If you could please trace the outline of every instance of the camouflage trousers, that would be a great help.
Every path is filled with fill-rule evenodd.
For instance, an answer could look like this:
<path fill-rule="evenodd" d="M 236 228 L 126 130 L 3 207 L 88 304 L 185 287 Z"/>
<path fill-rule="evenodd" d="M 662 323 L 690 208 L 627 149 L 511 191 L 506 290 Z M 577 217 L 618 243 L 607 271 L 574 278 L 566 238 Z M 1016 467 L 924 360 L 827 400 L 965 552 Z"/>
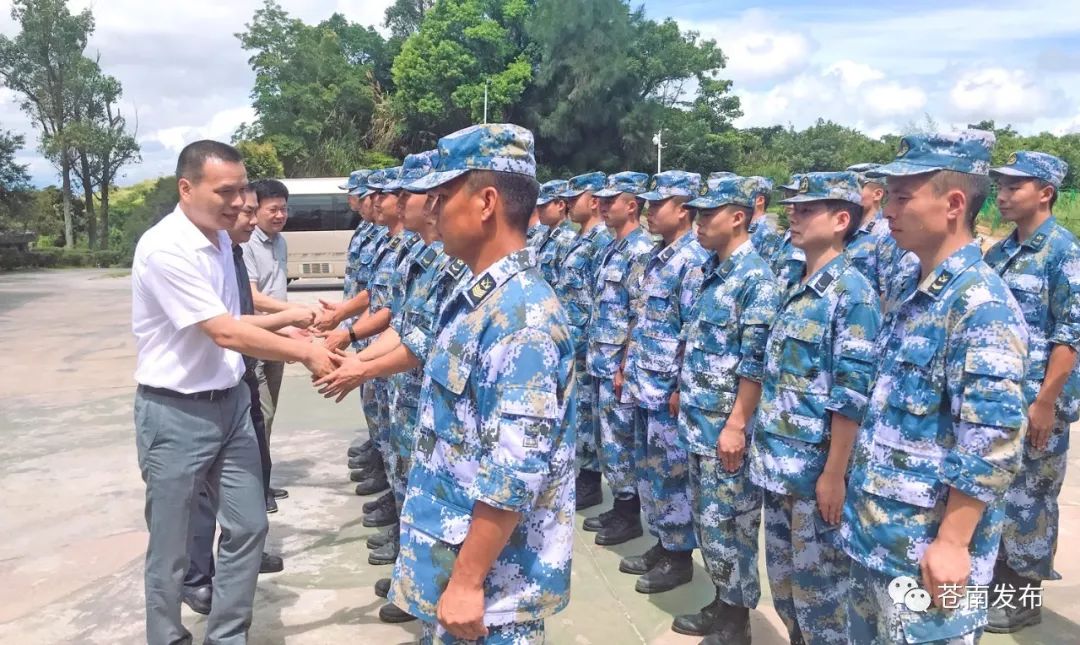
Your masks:
<path fill-rule="evenodd" d="M 369 434 L 383 460 L 383 464 L 387 467 L 390 456 L 389 432 L 390 420 L 390 411 L 388 385 L 386 379 L 375 379 L 364 383 L 362 391 L 365 417 L 368 424 Z"/>
<path fill-rule="evenodd" d="M 636 480 L 634 463 L 634 420 L 635 404 L 619 402 L 615 395 L 613 378 L 592 377 L 595 386 L 596 420 L 599 427 L 600 441 L 599 457 L 603 472 L 613 493 L 617 496 L 636 494 Z"/>
<path fill-rule="evenodd" d="M 762 490 L 749 479 L 746 458 L 739 470 L 733 473 L 726 471 L 717 457 L 689 454 L 689 478 L 693 512 L 695 536 L 707 570 L 718 593 L 718 598 L 728 604 L 755 609 L 760 597 L 760 585 L 758 569 L 759 533 L 762 509 Z"/>
<path fill-rule="evenodd" d="M 986 623 L 985 605 L 980 609 L 963 606 L 950 610 L 945 610 L 932 605 L 921 612 L 911 610 L 902 602 L 895 604 L 888 589 L 895 576 L 868 569 L 859 562 L 851 561 L 849 599 L 847 610 L 848 632 L 846 642 L 870 645 L 881 645 L 915 643 L 931 645 L 973 645 L 978 642 L 982 628 Z"/>
<path fill-rule="evenodd" d="M 488 636 L 474 641 L 468 641 L 456 638 L 449 634 L 440 624 L 426 622 L 422 623 L 422 631 L 419 642 L 423 645 L 539 645 L 545 642 L 544 621 L 535 621 L 495 626 L 488 626 Z"/>
<path fill-rule="evenodd" d="M 576 358 L 574 363 L 576 384 L 574 405 L 576 406 L 577 459 L 579 469 L 600 472 L 601 468 L 598 451 L 598 430 L 595 409 L 596 402 L 593 378 L 587 371 L 585 358 L 583 354 Z"/>
<path fill-rule="evenodd" d="M 1054 570 L 1053 564 L 1057 546 L 1059 523 L 1058 497 L 1062 488 L 1067 464 L 1067 452 L 1056 449 L 1057 454 L 1048 454 L 1035 451 L 1025 439 L 1025 449 L 1021 469 L 1005 495 L 1005 517 L 1002 528 L 1002 537 L 998 559 L 1003 560 L 1015 573 L 1032 580 L 1057 580 L 1062 577 Z M 1053 432 L 1068 433 L 1068 424 L 1061 420 Z"/>
<path fill-rule="evenodd" d="M 837 545 L 838 527 L 828 526 L 818 512 L 816 500 L 778 494 L 764 490 L 765 543 L 767 571 L 775 608 L 788 630 L 793 643 L 800 639 L 808 645 L 839 643 L 849 643 L 846 626 L 850 559 Z"/>
<path fill-rule="evenodd" d="M 412 455 L 415 445 L 415 435 L 418 418 L 417 401 L 419 394 L 400 387 L 395 383 L 391 393 L 391 417 L 389 442 L 390 446 L 390 461 L 387 465 L 387 474 L 399 515 L 404 502 L 412 460 Z"/>
<path fill-rule="evenodd" d="M 657 411 L 638 406 L 635 412 L 635 466 L 639 496 L 651 533 L 658 536 L 663 547 L 671 551 L 691 551 L 696 545 L 689 491 L 689 466 L 687 452 L 682 448 L 678 435 L 677 419 L 670 414 L 667 405 Z"/>

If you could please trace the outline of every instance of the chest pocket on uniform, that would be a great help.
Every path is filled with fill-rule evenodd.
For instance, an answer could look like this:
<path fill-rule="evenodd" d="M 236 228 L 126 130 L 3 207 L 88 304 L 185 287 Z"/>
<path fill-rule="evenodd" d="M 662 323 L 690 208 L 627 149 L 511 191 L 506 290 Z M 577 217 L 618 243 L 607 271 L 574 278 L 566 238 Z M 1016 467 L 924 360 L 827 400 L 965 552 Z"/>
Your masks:
<path fill-rule="evenodd" d="M 616 266 L 611 266 L 604 269 L 601 275 L 598 295 L 601 302 L 620 302 L 620 293 L 622 289 L 622 284 L 625 276 L 625 272 L 622 267 Z"/>
<path fill-rule="evenodd" d="M 458 355 L 440 352 L 438 356 L 430 357 L 428 374 L 432 382 L 432 395 L 439 398 L 434 402 L 436 413 L 433 431 L 438 437 L 455 446 L 459 445 L 468 437 L 477 438 L 477 416 L 474 402 L 469 397 L 463 396 L 467 388 L 474 360 L 471 354 Z"/>
<path fill-rule="evenodd" d="M 374 258 L 374 253 L 369 251 L 358 254 L 357 260 L 360 265 L 370 265 Z"/>
<path fill-rule="evenodd" d="M 801 391 L 823 393 L 827 391 L 827 384 L 818 378 L 821 373 L 826 358 L 822 346 L 826 330 L 819 322 L 806 320 L 788 322 L 786 328 L 782 331 L 783 335 L 779 367 L 779 385 L 784 388 L 796 389 Z"/>
<path fill-rule="evenodd" d="M 909 336 L 904 338 L 898 351 L 894 386 L 887 395 L 887 404 L 892 410 L 893 424 L 899 427 L 902 436 L 908 440 L 924 442 L 936 440 L 937 422 L 934 417 L 941 411 L 942 391 L 934 375 L 934 361 L 939 349 L 938 343 L 929 337 Z"/>
<path fill-rule="evenodd" d="M 727 351 L 729 343 L 728 344 L 729 327 L 732 322 L 732 311 L 726 307 L 704 307 L 700 312 L 696 338 L 694 340 L 695 347 L 705 352 L 712 353 L 721 353 Z"/>
<path fill-rule="evenodd" d="M 1037 328 L 1041 328 L 1049 305 L 1044 301 L 1045 282 L 1044 278 L 1038 275 L 1007 273 L 1005 277 L 1005 281 L 1012 292 L 1020 307 L 1028 324 Z"/>

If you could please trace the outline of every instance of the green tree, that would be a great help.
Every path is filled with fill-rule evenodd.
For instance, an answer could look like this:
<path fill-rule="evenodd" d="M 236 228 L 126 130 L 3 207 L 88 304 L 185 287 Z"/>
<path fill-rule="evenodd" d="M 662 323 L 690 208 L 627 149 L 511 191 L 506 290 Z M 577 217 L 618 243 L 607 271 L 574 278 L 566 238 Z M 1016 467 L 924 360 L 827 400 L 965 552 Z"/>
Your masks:
<path fill-rule="evenodd" d="M 5 230 L 25 231 L 30 230 L 27 222 L 25 205 L 29 198 L 30 179 L 26 166 L 16 162 L 15 155 L 24 144 L 24 136 L 0 130 L 0 231 Z"/>
<path fill-rule="evenodd" d="M 288 176 L 343 174 L 355 168 L 353 164 L 371 144 L 373 122 L 377 101 L 390 77 L 385 40 L 373 29 L 351 23 L 337 13 L 318 25 L 310 26 L 290 16 L 273 0 L 267 0 L 243 33 L 237 34 L 244 49 L 253 52 L 248 61 L 257 75 L 252 97 L 257 121 L 237 132 L 237 138 L 272 143 Z"/>
<path fill-rule="evenodd" d="M 524 52 L 527 41 L 523 29 L 531 5 L 525 0 L 438 0 L 425 15 L 418 31 L 406 40 L 393 64 L 394 108 L 402 117 L 400 135 L 403 152 L 433 147 L 439 137 L 453 131 L 481 121 L 483 117 L 485 86 L 488 90 L 489 121 L 513 120 L 513 107 L 521 98 L 532 77 L 532 65 Z"/>
<path fill-rule="evenodd" d="M 404 40 L 418 31 L 426 14 L 435 4 L 435 0 L 397 0 L 385 11 L 384 26 L 390 30 L 393 38 Z"/>
<path fill-rule="evenodd" d="M 10 14 L 21 30 L 14 38 L 0 35 L 0 82 L 22 96 L 21 108 L 33 119 L 44 137 L 56 137 L 62 140 L 65 129 L 72 119 L 70 95 L 78 81 L 77 71 L 83 61 L 83 51 L 95 25 L 89 8 L 78 14 L 72 14 L 63 0 L 14 0 Z M 74 230 L 71 200 L 71 168 L 73 156 L 68 150 L 58 156 L 64 200 L 64 226 L 65 246 L 70 249 L 74 244 Z"/>
<path fill-rule="evenodd" d="M 280 178 L 285 176 L 284 168 L 272 143 L 266 142 L 248 141 L 238 141 L 235 146 L 243 157 L 249 180 L 254 180 L 266 178 Z"/>

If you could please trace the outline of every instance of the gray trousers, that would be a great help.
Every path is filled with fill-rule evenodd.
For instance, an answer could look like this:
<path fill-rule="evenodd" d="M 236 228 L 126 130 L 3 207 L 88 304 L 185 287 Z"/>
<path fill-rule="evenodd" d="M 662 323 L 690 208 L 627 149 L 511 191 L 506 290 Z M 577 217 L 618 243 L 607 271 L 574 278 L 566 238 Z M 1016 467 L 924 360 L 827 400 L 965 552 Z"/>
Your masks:
<path fill-rule="evenodd" d="M 221 531 L 211 611 L 207 624 L 206 643 L 234 645 L 246 643 L 262 550 L 267 530 L 260 457 L 250 415 L 251 398 L 247 386 L 241 383 L 219 401 L 191 401 L 145 392 L 141 387 L 135 395 L 134 416 L 139 464 L 146 487 L 145 516 L 150 535 L 145 564 L 145 588 L 147 643 L 151 645 L 190 644 L 192 637 L 181 621 L 182 584 L 188 567 L 187 551 L 193 525 L 190 519 L 198 504 L 198 491 L 207 489 L 212 497 Z"/>
<path fill-rule="evenodd" d="M 261 360 L 256 363 L 255 373 L 259 384 L 260 404 L 265 426 L 266 438 L 268 442 L 272 432 L 272 428 L 283 378 L 285 363 L 280 361 L 265 361 Z"/>

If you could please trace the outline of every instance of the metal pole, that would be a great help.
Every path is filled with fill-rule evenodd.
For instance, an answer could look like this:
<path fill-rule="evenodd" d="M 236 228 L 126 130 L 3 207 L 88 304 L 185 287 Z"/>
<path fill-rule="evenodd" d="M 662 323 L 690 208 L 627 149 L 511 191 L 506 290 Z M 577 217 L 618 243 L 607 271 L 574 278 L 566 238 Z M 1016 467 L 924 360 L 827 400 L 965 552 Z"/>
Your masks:
<path fill-rule="evenodd" d="M 657 168 L 657 174 L 662 173 L 662 129 L 660 129 L 657 134 L 658 159 Z"/>
<path fill-rule="evenodd" d="M 484 110 L 483 123 L 487 125 L 488 119 L 488 87 L 489 81 L 485 81 L 484 96 Z"/>

